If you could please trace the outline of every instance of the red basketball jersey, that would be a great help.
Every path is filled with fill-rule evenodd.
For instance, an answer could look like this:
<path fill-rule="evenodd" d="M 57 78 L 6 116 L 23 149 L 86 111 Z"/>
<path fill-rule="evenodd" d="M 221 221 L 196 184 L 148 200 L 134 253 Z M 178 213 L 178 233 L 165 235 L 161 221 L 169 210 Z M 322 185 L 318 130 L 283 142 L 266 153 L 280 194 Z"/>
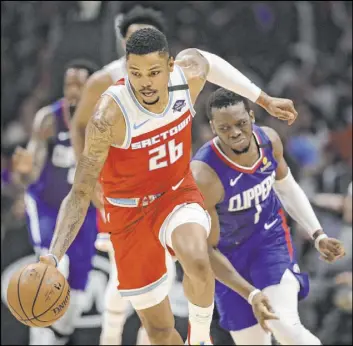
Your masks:
<path fill-rule="evenodd" d="M 127 77 L 108 89 L 104 94 L 112 97 L 119 106 L 125 118 L 127 131 L 124 143 L 121 147 L 111 146 L 108 156 L 101 174 L 101 181 L 106 198 L 137 198 L 165 192 L 171 189 L 176 189 L 179 182 L 186 176 L 190 169 L 189 165 L 192 145 L 191 133 L 192 119 L 195 114 L 191 101 L 186 79 L 181 68 L 175 64 L 174 71 L 170 74 L 169 87 L 169 101 L 163 113 L 159 114 L 152 113 L 146 109 L 137 101 Z"/>

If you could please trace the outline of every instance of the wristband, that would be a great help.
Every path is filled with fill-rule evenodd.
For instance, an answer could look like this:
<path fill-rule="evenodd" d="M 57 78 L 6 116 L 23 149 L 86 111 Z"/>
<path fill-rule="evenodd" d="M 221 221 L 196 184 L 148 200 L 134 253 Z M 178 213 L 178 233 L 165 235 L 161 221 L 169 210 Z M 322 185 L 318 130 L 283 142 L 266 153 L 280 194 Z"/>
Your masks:
<path fill-rule="evenodd" d="M 329 237 L 325 234 L 322 234 L 318 236 L 315 240 L 315 247 L 320 253 L 319 242 L 323 239 L 327 238 Z"/>
<path fill-rule="evenodd" d="M 252 291 L 249 295 L 247 300 L 250 305 L 252 305 L 252 302 L 255 295 L 261 292 L 261 290 L 257 289 L 256 289 Z"/>
<path fill-rule="evenodd" d="M 58 262 L 59 264 L 58 258 L 53 254 L 50 253 L 45 256 L 50 256 L 54 259 L 55 263 L 55 267 L 58 267 Z"/>

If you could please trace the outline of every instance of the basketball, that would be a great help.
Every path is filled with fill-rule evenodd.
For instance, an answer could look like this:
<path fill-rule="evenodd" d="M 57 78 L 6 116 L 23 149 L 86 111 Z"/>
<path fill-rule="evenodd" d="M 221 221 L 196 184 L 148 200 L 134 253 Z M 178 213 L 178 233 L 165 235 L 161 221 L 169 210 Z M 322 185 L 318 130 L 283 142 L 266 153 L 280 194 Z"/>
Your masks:
<path fill-rule="evenodd" d="M 41 263 L 34 263 L 26 266 L 14 274 L 10 279 L 7 291 L 7 298 L 8 306 L 11 312 L 17 320 L 26 325 L 32 327 L 46 327 L 51 325 L 64 315 L 69 305 L 70 299 L 70 288 L 67 281 L 57 268 Z"/>

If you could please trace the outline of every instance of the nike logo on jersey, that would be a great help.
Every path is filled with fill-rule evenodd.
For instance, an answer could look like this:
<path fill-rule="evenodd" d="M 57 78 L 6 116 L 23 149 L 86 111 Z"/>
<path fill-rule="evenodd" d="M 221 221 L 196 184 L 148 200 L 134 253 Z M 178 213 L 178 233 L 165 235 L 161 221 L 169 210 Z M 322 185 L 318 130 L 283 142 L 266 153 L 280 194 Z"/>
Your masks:
<path fill-rule="evenodd" d="M 271 229 L 273 225 L 277 222 L 277 219 L 274 220 L 274 221 L 269 224 L 265 223 L 264 226 L 265 229 L 267 230 Z"/>
<path fill-rule="evenodd" d="M 230 186 L 234 187 L 237 183 L 239 179 L 240 179 L 243 174 L 242 172 L 237 178 L 233 179 L 230 180 Z"/>
<path fill-rule="evenodd" d="M 58 138 L 60 141 L 64 141 L 70 139 L 70 132 L 59 132 L 58 134 Z"/>
<path fill-rule="evenodd" d="M 139 124 L 134 123 L 133 128 L 136 130 L 141 127 L 149 121 L 151 119 L 148 119 L 143 122 Z"/>
<path fill-rule="evenodd" d="M 178 189 L 178 188 L 182 183 L 184 181 L 184 177 L 181 181 L 174 186 L 172 186 L 172 190 L 174 191 Z"/>

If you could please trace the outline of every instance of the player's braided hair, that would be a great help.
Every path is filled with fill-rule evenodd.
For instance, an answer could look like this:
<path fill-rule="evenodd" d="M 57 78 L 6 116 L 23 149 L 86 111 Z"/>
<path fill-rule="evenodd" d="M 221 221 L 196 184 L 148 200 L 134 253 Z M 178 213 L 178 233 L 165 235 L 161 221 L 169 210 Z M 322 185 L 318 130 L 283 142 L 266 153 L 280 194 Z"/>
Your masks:
<path fill-rule="evenodd" d="M 128 58 L 129 54 L 144 55 L 155 52 L 165 53 L 169 54 L 169 50 L 168 43 L 166 37 L 163 33 L 156 29 L 150 28 L 145 28 L 140 30 L 135 31 L 128 40 L 126 44 L 126 55 Z"/>
<path fill-rule="evenodd" d="M 223 88 L 220 88 L 211 94 L 208 100 L 207 105 L 207 116 L 211 121 L 212 119 L 212 108 L 221 108 L 226 107 L 240 103 L 243 103 L 246 110 L 249 114 L 251 109 L 250 106 L 248 99 L 245 98 L 227 89 Z"/>
<path fill-rule="evenodd" d="M 154 27 L 163 33 L 167 32 L 166 31 L 166 26 L 165 21 L 161 12 L 157 11 L 152 8 L 147 8 L 139 5 L 134 7 L 125 15 L 123 17 L 121 21 L 118 26 L 119 29 L 122 36 L 125 38 L 128 30 L 129 26 L 135 24 L 141 24 L 150 25 Z"/>

